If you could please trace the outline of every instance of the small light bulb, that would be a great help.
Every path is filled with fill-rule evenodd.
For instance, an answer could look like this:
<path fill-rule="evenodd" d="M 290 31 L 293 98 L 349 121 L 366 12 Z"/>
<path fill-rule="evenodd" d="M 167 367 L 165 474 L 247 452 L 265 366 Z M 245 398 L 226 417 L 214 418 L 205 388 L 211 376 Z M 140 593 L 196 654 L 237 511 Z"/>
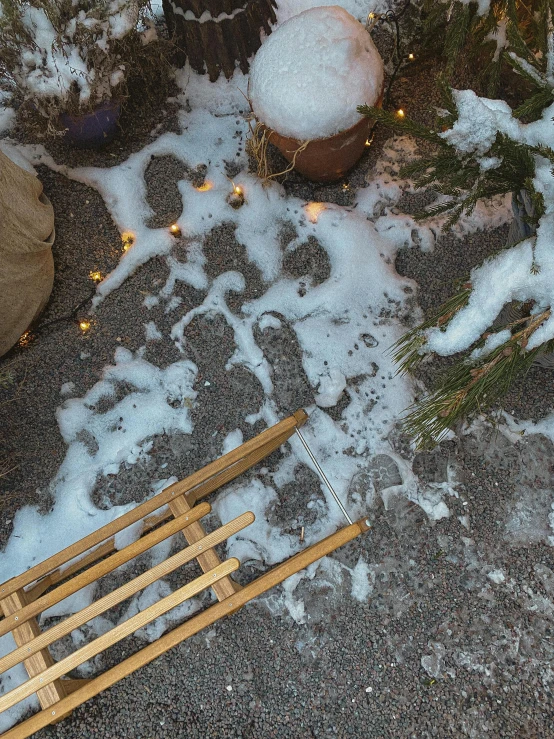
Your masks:
<path fill-rule="evenodd" d="M 91 325 L 89 320 L 85 319 L 83 319 L 79 321 L 79 327 L 83 333 L 85 333 L 89 330 Z"/>
<path fill-rule="evenodd" d="M 305 207 L 305 211 L 311 223 L 316 223 L 319 215 L 322 212 L 327 209 L 326 208 L 325 204 L 320 202 L 309 202 Z"/>
<path fill-rule="evenodd" d="M 203 192 L 208 191 L 212 189 L 213 188 L 213 184 L 212 183 L 208 181 L 204 181 L 202 184 L 194 188 L 198 191 Z"/>
<path fill-rule="evenodd" d="M 233 188 L 232 192 L 228 195 L 227 200 L 228 203 L 232 208 L 237 209 L 244 205 L 245 201 L 244 193 L 243 188 L 233 183 Z"/>
<path fill-rule="evenodd" d="M 408 55 L 408 59 L 412 61 L 415 59 L 413 58 L 415 58 L 413 53 L 409 53 Z"/>
<path fill-rule="evenodd" d="M 94 282 L 97 283 L 102 281 L 103 277 L 100 271 L 91 271 L 89 274 L 90 279 Z"/>
<path fill-rule="evenodd" d="M 403 109 L 398 109 L 396 113 L 397 117 L 402 118 L 405 116 L 405 113 Z"/>
<path fill-rule="evenodd" d="M 121 234 L 121 238 L 123 246 L 123 250 L 126 252 L 133 245 L 135 240 L 135 236 L 133 232 L 125 231 Z"/>
<path fill-rule="evenodd" d="M 24 347 L 28 345 L 32 339 L 32 335 L 30 330 L 28 330 L 23 333 L 19 339 L 18 344 L 20 347 Z"/>
<path fill-rule="evenodd" d="M 178 224 L 177 223 L 173 223 L 170 227 L 170 231 L 174 236 L 178 236 L 181 234 L 181 230 Z"/>

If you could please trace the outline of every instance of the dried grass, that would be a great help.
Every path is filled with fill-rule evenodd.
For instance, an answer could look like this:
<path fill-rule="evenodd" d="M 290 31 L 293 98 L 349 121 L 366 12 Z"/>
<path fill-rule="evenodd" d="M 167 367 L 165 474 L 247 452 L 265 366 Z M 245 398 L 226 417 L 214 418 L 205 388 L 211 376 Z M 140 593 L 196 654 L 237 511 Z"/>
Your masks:
<path fill-rule="evenodd" d="M 252 116 L 247 123 L 249 123 L 250 135 L 247 140 L 246 145 L 246 152 L 256 161 L 256 170 L 257 176 L 265 182 L 270 180 L 287 174 L 295 168 L 297 156 L 306 149 L 311 140 L 303 141 L 295 151 L 292 160 L 286 168 L 282 171 L 273 173 L 268 161 L 267 150 L 271 137 L 275 132 L 258 121 L 252 127 L 252 121 L 257 120 Z"/>

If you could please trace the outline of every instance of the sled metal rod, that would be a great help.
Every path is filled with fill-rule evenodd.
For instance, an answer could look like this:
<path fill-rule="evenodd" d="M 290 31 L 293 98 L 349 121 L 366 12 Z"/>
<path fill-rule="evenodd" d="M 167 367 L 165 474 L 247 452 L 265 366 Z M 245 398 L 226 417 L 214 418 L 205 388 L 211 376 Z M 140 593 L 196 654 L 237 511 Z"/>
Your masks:
<path fill-rule="evenodd" d="M 324 483 L 332 495 L 334 499 L 350 526 L 353 523 L 349 515 L 340 499 L 311 450 L 307 442 L 297 426 L 295 431 L 310 458 Z"/>

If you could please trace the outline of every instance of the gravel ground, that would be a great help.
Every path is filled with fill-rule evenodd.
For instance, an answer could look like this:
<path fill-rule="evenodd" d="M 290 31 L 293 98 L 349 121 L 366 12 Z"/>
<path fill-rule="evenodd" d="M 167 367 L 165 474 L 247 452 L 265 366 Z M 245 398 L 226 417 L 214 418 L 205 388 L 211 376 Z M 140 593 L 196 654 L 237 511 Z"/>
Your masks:
<path fill-rule="evenodd" d="M 554 554 L 546 540 L 554 486 L 552 444 L 540 435 L 509 442 L 491 426 L 482 425 L 468 435 L 416 456 L 413 468 L 423 481 L 440 485 L 455 474 L 460 497 L 447 500 L 452 516 L 433 524 L 418 506 L 400 497 L 389 497 L 386 511 L 379 497 L 371 513 L 374 529 L 333 556 L 351 567 L 362 553 L 373 566 L 373 592 L 364 604 L 352 599 L 349 575 L 332 587 L 317 578 L 300 583 L 295 594 L 305 600 L 308 622 L 300 626 L 287 615 L 277 590 L 196 636 L 79 709 L 60 724 L 37 733 L 37 737 L 160 739 L 164 737 L 484 737 L 553 737 L 554 716 L 552 689 L 554 646 Z M 165 262 L 154 258 L 100 304 L 91 335 L 82 338 L 73 322 L 61 320 L 45 328 L 29 346 L 12 351 L 1 363 L 10 364 L 16 383 L 3 391 L 6 402 L 0 406 L 0 458 L 11 459 L 16 468 L 2 480 L 1 544 L 7 542 L 15 510 L 27 502 L 47 510 L 53 501 L 46 482 L 54 477 L 66 450 L 55 419 L 61 382 L 71 377 L 80 396 L 96 382 L 118 343 L 133 350 L 144 344 L 144 321 L 153 320 L 164 334 L 174 321 L 157 306 L 146 315 L 142 298 L 166 280 Z M 234 347 L 229 328 L 219 320 L 196 318 L 187 334 L 190 359 L 198 365 L 198 401 L 192 413 L 195 434 L 158 438 L 149 461 L 101 482 L 94 496 L 98 506 L 141 500 L 157 467 L 171 460 L 171 473 L 182 477 L 219 455 L 224 436 L 238 427 L 248 439 L 261 429 L 244 423 L 245 416 L 258 410 L 264 392 L 255 377 L 242 368 L 224 369 Z M 42 324 L 67 315 L 91 293 L 89 270 L 109 271 L 119 259 L 119 236 L 97 192 L 41 167 L 40 175 L 56 210 L 56 282 Z M 453 281 L 505 242 L 505 228 L 460 239 L 444 237 L 432 256 L 406 250 L 398 256 L 397 269 L 419 282 L 418 302 L 427 311 L 448 296 Z M 294 332 L 285 326 L 256 337 L 274 369 L 275 393 L 283 416 L 314 399 L 303 371 Z M 146 175 L 154 226 L 168 225 L 182 210 L 176 180 L 195 176 L 169 157 L 153 161 Z M 204 246 L 211 277 L 229 269 L 240 269 L 248 282 L 242 301 L 264 290 L 258 270 L 247 262 L 231 227 L 221 227 L 209 236 Z M 504 406 L 519 418 L 540 417 L 553 410 L 554 390 L 552 372 L 534 369 L 516 385 Z M 349 187 L 314 185 L 293 174 L 284 186 L 298 197 L 349 204 L 388 135 L 378 130 L 373 146 L 348 178 Z M 312 473 L 300 470 L 296 483 L 282 491 L 275 519 L 309 525 L 304 502 L 319 491 Z M 70 164 L 112 165 L 149 140 L 145 124 L 138 140 L 119 139 L 101 154 L 67 152 L 57 142 L 56 157 Z M 292 276 L 310 274 L 315 282 L 325 280 L 330 265 L 318 243 L 308 242 L 285 265 Z M 427 110 L 431 96 L 422 66 L 420 78 L 402 77 L 395 89 L 395 100 L 409 99 L 413 110 Z M 379 460 L 367 472 L 378 489 L 393 484 L 398 471 Z M 111 649 L 102 660 L 103 670 L 144 644 L 136 636 Z M 181 357 L 172 345 L 159 342 L 150 358 L 162 367 Z M 202 295 L 183 285 L 177 289 L 185 308 L 198 304 Z M 170 113 L 160 110 L 157 133 L 176 125 Z M 398 451 L 407 451 L 407 439 L 397 436 Z M 503 570 L 504 582 L 489 578 L 496 570 Z M 429 383 L 435 370 L 426 370 Z"/>

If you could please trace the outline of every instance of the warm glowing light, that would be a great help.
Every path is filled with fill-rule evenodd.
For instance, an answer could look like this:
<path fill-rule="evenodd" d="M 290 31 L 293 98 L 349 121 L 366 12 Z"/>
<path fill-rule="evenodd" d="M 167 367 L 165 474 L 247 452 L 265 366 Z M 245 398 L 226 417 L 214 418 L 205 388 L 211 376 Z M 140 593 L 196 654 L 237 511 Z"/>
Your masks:
<path fill-rule="evenodd" d="M 309 202 L 305 207 L 305 211 L 308 218 L 312 223 L 316 223 L 319 215 L 322 212 L 327 209 L 326 208 L 325 204 L 320 202 Z"/>
<path fill-rule="evenodd" d="M 232 192 L 228 195 L 227 200 L 230 206 L 236 209 L 240 208 L 245 202 L 245 198 L 243 188 L 233 183 L 232 182 L 233 188 Z"/>
<path fill-rule="evenodd" d="M 18 344 L 20 347 L 24 347 L 28 345 L 32 339 L 32 335 L 30 330 L 26 330 L 19 339 Z"/>
<path fill-rule="evenodd" d="M 123 246 L 123 250 L 126 251 L 134 244 L 135 238 L 134 232 L 126 231 L 121 234 L 121 238 Z"/>
<path fill-rule="evenodd" d="M 402 118 L 405 116 L 405 113 L 403 109 L 398 109 L 396 113 L 397 117 Z"/>
<path fill-rule="evenodd" d="M 195 188 L 197 191 L 202 192 L 208 191 L 212 189 L 213 188 L 213 184 L 212 183 L 208 181 L 204 181 L 203 184 L 202 184 Z"/>
<path fill-rule="evenodd" d="M 370 141 L 372 140 L 367 139 L 365 143 L 366 148 L 367 147 L 370 147 L 372 142 Z"/>
<path fill-rule="evenodd" d="M 86 319 L 83 319 L 79 321 L 79 327 L 83 333 L 85 333 L 90 329 L 91 325 L 90 321 Z"/>
<path fill-rule="evenodd" d="M 413 53 L 409 53 L 408 55 L 408 59 L 412 61 L 414 60 L 414 55 Z"/>
<path fill-rule="evenodd" d="M 350 189 L 350 187 L 348 183 L 343 183 L 342 188 L 343 191 L 349 191 Z"/>
<path fill-rule="evenodd" d="M 374 12 L 370 12 L 368 16 L 370 19 L 374 19 L 375 18 L 375 14 Z"/>
<path fill-rule="evenodd" d="M 92 281 L 97 283 L 102 281 L 103 277 L 100 271 L 90 271 L 89 276 Z"/>
<path fill-rule="evenodd" d="M 178 224 L 176 223 L 172 223 L 169 229 L 171 233 L 175 236 L 179 236 L 181 234 L 181 230 Z"/>

